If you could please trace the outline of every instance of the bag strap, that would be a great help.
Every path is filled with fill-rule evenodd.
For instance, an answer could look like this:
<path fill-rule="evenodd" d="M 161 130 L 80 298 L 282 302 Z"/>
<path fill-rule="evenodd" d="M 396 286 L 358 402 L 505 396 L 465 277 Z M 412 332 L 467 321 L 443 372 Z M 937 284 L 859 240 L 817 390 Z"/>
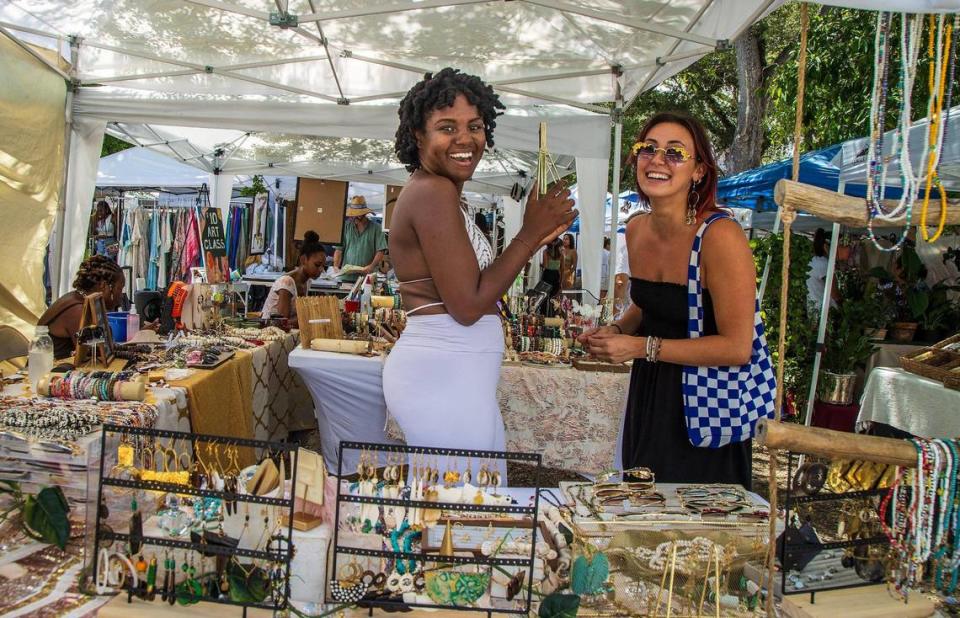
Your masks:
<path fill-rule="evenodd" d="M 703 336 L 703 326 L 704 312 L 703 307 L 700 262 L 700 255 L 703 237 L 708 227 L 717 220 L 731 218 L 727 213 L 719 212 L 709 216 L 701 225 L 694 239 L 691 249 L 688 270 L 687 294 L 688 298 L 688 335 L 691 340 Z"/>

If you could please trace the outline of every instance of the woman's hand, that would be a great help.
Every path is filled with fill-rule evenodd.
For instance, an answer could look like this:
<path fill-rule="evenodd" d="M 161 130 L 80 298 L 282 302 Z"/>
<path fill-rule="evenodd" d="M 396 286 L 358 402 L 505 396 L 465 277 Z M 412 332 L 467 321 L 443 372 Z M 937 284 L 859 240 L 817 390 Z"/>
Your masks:
<path fill-rule="evenodd" d="M 627 335 L 620 335 L 600 332 L 592 335 L 587 342 L 588 349 L 591 355 L 602 361 L 612 363 L 621 363 L 645 355 L 646 338 Z"/>
<path fill-rule="evenodd" d="M 602 333 L 615 335 L 618 334 L 622 334 L 620 327 L 612 324 L 594 328 L 584 332 L 576 338 L 578 342 L 583 345 L 588 345 L 590 338 L 598 334 Z"/>
<path fill-rule="evenodd" d="M 537 183 L 532 186 L 525 208 L 522 227 L 518 235 L 523 234 L 524 238 L 531 239 L 539 239 L 538 248 L 552 241 L 568 229 L 578 215 L 578 211 L 573 208 L 575 203 L 571 198 L 565 182 L 559 181 L 550 187 L 544 196 L 539 196 L 539 189 Z"/>

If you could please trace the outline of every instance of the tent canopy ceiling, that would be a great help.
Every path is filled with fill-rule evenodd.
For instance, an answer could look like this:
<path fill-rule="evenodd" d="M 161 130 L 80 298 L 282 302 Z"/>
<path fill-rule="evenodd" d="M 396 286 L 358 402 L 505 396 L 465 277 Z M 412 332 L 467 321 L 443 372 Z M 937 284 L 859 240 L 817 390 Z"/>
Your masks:
<path fill-rule="evenodd" d="M 723 48 L 751 24 L 784 0 L 609 0 L 601 4 L 588 0 L 402 0 L 386 3 L 370 0 L 163 0 L 79 0 L 69 3 L 50 0 L 35 0 L 27 6 L 8 2 L 0 7 L 0 21 L 54 35 L 80 36 L 78 76 L 83 86 L 124 84 L 137 90 L 256 97 L 294 94 L 320 101 L 357 103 L 395 101 L 426 73 L 451 65 L 490 81 L 511 105 L 547 102 L 587 106 L 617 99 L 615 74 L 619 73 L 623 96 L 628 100 L 717 48 Z M 288 27 L 270 25 L 271 13 L 281 19 L 277 6 L 286 6 Z"/>

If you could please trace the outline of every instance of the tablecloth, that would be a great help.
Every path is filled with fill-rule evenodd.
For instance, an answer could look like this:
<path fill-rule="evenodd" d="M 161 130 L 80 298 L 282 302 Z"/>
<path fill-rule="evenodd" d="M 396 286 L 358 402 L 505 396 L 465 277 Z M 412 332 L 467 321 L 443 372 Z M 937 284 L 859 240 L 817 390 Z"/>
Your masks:
<path fill-rule="evenodd" d="M 517 366 L 502 367 L 498 395 L 506 431 L 507 451 L 541 452 L 544 465 L 592 475 L 611 467 L 630 374 L 622 374 Z M 314 400 L 323 453 L 329 469 L 334 473 L 337 469 L 337 448 L 341 440 L 396 443 L 400 435 L 386 429 L 387 412 L 382 390 L 382 359 L 298 349 L 290 353 L 290 366 L 299 372 Z M 351 473 L 357 462 L 355 458 L 344 462 L 344 470 Z"/>
<path fill-rule="evenodd" d="M 382 388 L 382 359 L 309 350 L 298 347 L 289 354 L 289 366 L 299 373 L 313 399 L 323 455 L 329 471 L 335 474 L 338 469 L 338 451 L 340 441 L 345 440 L 379 443 L 398 443 L 388 437 L 385 432 L 386 408 Z M 344 474 L 351 474 L 359 461 L 359 452 L 348 452 L 343 467 Z"/>
<path fill-rule="evenodd" d="M 299 336 L 291 332 L 282 339 L 270 342 L 263 346 L 250 350 L 252 369 L 252 409 L 255 438 L 259 440 L 286 441 L 289 432 L 313 428 L 316 424 L 311 397 L 298 374 L 288 366 L 288 355 L 298 346 Z"/>
<path fill-rule="evenodd" d="M 213 369 L 197 370 L 185 379 L 172 382 L 172 385 L 186 388 L 189 409 L 191 430 L 195 433 L 243 438 L 254 438 L 252 398 L 252 355 L 249 351 L 238 350 L 234 357 Z M 256 454 L 250 449 L 240 448 L 239 461 L 242 466 L 256 463 Z"/>
<path fill-rule="evenodd" d="M 917 436 L 931 438 L 952 438 L 960 436 L 960 392 L 946 388 L 939 382 L 910 373 L 902 369 L 876 368 L 869 375 L 862 398 L 858 424 L 873 422 L 883 423 Z"/>

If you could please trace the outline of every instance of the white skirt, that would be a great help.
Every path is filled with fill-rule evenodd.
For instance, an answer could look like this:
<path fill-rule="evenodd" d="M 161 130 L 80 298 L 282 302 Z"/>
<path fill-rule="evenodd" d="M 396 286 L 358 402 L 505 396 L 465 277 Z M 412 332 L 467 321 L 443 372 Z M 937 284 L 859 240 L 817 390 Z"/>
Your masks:
<path fill-rule="evenodd" d="M 403 431 L 408 445 L 430 447 L 505 451 L 504 425 L 497 400 L 497 389 L 504 348 L 503 329 L 498 315 L 486 315 L 471 326 L 460 325 L 448 314 L 408 317 L 406 328 L 387 358 L 383 372 L 383 389 L 387 408 Z M 475 475 L 481 464 L 474 460 L 472 467 Z M 505 467 L 501 461 L 496 467 L 505 475 Z"/>

